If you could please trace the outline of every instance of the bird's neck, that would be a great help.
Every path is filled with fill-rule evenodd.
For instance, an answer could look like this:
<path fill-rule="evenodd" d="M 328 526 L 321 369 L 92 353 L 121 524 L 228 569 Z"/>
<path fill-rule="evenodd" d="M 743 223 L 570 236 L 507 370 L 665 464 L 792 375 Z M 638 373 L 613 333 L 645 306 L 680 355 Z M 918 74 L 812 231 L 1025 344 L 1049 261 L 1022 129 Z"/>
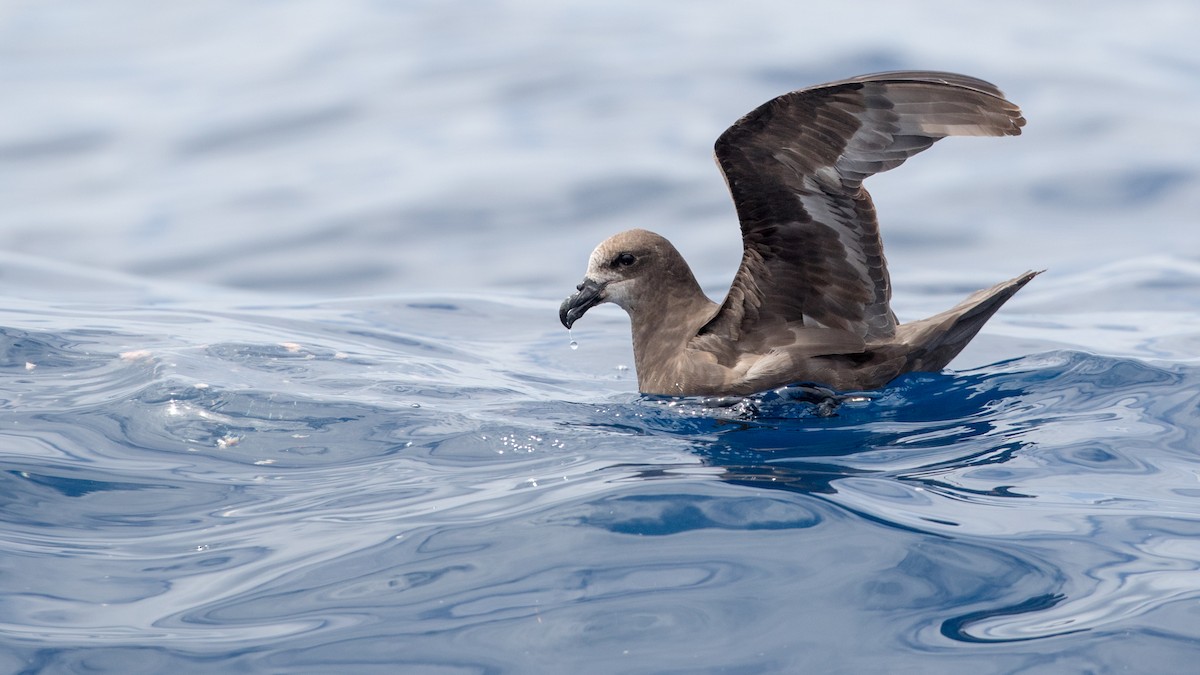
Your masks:
<path fill-rule="evenodd" d="M 644 382 L 662 369 L 671 367 L 700 329 L 717 310 L 718 306 L 705 295 L 696 281 L 689 273 L 689 278 L 662 286 L 662 292 L 654 296 L 653 300 L 630 310 L 633 348 L 639 383 Z"/>

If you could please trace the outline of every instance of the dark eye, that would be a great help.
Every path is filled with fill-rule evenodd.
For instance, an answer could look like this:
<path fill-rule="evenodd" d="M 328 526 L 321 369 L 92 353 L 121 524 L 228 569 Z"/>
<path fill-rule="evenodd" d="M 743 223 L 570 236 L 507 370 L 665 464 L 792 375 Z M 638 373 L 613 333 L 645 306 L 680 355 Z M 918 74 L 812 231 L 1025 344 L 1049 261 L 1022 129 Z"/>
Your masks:
<path fill-rule="evenodd" d="M 618 255 L 613 261 L 613 267 L 627 267 L 633 265 L 637 259 L 632 253 L 624 252 Z"/>

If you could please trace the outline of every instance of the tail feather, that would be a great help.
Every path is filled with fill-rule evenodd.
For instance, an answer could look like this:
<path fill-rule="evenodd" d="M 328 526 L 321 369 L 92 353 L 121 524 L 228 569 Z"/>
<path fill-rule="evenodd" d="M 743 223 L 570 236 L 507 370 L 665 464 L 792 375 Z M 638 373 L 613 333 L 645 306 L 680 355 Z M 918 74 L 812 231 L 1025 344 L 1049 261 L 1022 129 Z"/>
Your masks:
<path fill-rule="evenodd" d="M 1018 291 L 1042 271 L 1029 271 L 1019 276 L 973 294 L 951 309 L 924 320 L 897 326 L 897 340 L 911 346 L 904 371 L 936 372 L 941 370 L 964 348 L 996 311 Z"/>

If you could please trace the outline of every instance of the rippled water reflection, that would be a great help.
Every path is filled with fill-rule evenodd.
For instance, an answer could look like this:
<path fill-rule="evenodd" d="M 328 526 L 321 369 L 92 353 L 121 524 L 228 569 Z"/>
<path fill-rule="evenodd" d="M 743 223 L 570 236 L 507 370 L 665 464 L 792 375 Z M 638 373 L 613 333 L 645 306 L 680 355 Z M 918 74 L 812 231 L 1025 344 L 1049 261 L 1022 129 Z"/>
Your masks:
<path fill-rule="evenodd" d="M 5 648 L 14 670 L 103 670 L 134 659 L 151 670 L 173 667 L 303 671 L 393 667 L 478 672 L 569 667 L 585 672 L 686 669 L 795 670 L 843 658 L 865 669 L 909 664 L 948 673 L 987 653 L 992 671 L 1137 663 L 1149 649 L 1168 672 L 1195 651 L 1200 575 L 1197 436 L 1200 432 L 1200 373 L 1194 366 L 1051 350 L 958 374 L 908 376 L 887 389 L 822 405 L 818 391 L 794 390 L 733 403 L 632 397 L 628 370 L 586 380 L 588 351 L 572 352 L 542 315 L 553 317 L 553 304 L 460 298 L 298 306 L 121 308 L 123 330 L 100 328 L 109 312 L 50 306 L 3 313 L 4 510 Z M 519 335 L 491 338 L 480 328 L 500 313 L 518 318 Z M 480 338 L 448 343 L 437 338 L 441 326 Z"/>
<path fill-rule="evenodd" d="M 1194 216 L 1200 209 L 1195 33 L 1200 5 L 1182 0 L 991 6 L 926 2 L 796 3 L 645 3 L 266 1 L 6 3 L 0 17 L 0 489 L 0 672 L 575 673 L 1192 673 L 1199 644 L 1200 257 Z M 626 318 L 601 306 L 568 336 L 555 319 L 594 242 L 628 226 L 657 229 L 681 246 L 705 288 L 720 297 L 739 259 L 734 213 L 710 157 L 714 137 L 751 107 L 794 87 L 889 68 L 948 68 L 995 80 L 1029 117 L 1020 139 L 954 139 L 873 182 L 901 317 L 931 316 L 972 291 L 1028 268 L 1050 268 L 998 314 L 947 374 L 908 376 L 882 391 L 833 399 L 801 387 L 748 400 L 677 400 L 636 396 Z"/>

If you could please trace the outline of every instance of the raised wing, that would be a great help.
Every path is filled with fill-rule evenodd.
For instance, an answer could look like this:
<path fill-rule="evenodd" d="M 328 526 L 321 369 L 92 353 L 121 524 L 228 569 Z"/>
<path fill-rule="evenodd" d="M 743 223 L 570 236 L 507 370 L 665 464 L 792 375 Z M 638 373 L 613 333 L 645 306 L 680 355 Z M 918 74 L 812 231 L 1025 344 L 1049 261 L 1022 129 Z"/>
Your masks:
<path fill-rule="evenodd" d="M 716 140 L 715 155 L 735 203 L 743 235 L 744 255 L 730 290 L 718 313 L 699 332 L 733 340 L 784 323 L 846 330 L 868 341 L 894 336 L 896 320 L 889 306 L 891 291 L 874 206 L 862 183 L 867 176 L 894 168 L 943 137 L 953 135 L 997 136 L 1018 134 L 1025 122 L 1018 107 L 1005 99 L 994 85 L 971 77 L 943 72 L 909 71 L 867 75 L 788 93 L 765 103 L 736 122 Z"/>

